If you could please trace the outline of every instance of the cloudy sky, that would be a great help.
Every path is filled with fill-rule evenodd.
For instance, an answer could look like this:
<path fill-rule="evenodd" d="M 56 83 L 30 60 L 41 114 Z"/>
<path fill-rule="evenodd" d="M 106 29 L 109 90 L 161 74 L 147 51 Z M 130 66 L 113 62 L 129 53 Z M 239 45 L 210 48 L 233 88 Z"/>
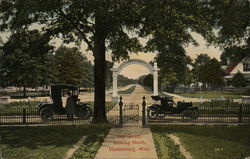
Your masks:
<path fill-rule="evenodd" d="M 191 33 L 195 40 L 196 39 L 199 44 L 199 46 L 197 47 L 190 45 L 187 47 L 185 49 L 188 55 L 193 59 L 194 59 L 200 54 L 207 54 L 212 57 L 219 59 L 221 54 L 221 50 L 219 48 L 215 48 L 214 46 L 207 47 L 206 44 L 206 43 L 203 38 L 199 35 L 195 33 Z M 149 72 L 145 67 L 138 65 L 133 64 L 128 66 L 121 71 L 121 74 L 127 77 L 132 78 L 137 78 L 142 75 L 146 74 L 150 73 Z M 136 54 L 133 54 L 129 57 L 132 59 L 132 58 L 136 58 L 144 60 L 147 62 L 151 61 L 154 59 L 155 55 L 154 53 L 140 53 Z M 93 61 L 93 57 L 91 52 L 87 52 L 86 49 L 86 45 L 84 44 L 82 44 L 81 49 L 82 53 L 86 55 L 89 60 Z M 61 45 L 62 43 L 63 42 L 59 39 L 56 39 L 51 43 L 57 47 Z M 1 36 L 4 42 L 6 42 L 8 37 L 8 34 L 0 32 L 0 36 Z M 106 59 L 108 60 L 112 60 L 111 59 L 110 53 L 107 53 Z M 140 43 L 144 43 L 146 41 L 142 39 Z M 73 44 L 70 44 L 70 46 L 73 46 Z"/>

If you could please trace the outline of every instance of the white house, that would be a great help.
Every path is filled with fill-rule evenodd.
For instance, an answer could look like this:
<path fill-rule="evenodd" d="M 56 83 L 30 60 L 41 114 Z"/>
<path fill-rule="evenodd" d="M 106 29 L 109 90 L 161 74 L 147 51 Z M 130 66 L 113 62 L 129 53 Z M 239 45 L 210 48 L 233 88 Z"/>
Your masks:
<path fill-rule="evenodd" d="M 226 85 L 227 86 L 231 86 L 232 79 L 237 72 L 241 72 L 244 76 L 248 82 L 248 85 L 250 85 L 250 56 L 248 56 L 243 59 L 243 60 L 239 62 L 235 62 L 230 64 L 227 67 L 225 71 L 227 75 L 224 78 Z"/>

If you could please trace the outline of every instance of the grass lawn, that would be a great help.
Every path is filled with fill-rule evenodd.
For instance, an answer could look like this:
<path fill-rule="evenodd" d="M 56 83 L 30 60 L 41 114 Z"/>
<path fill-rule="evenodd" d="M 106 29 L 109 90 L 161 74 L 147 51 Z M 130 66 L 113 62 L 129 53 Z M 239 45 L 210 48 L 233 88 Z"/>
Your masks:
<path fill-rule="evenodd" d="M 237 99 L 241 98 L 241 96 L 237 94 L 229 93 L 213 92 L 203 92 L 201 93 L 178 93 L 178 95 L 186 97 L 196 98 L 200 98 L 202 96 L 204 98 L 220 98 L 222 97 L 232 99 Z"/>
<path fill-rule="evenodd" d="M 135 89 L 136 86 L 132 86 L 130 87 L 126 90 L 118 91 L 118 94 L 132 94 Z"/>
<path fill-rule="evenodd" d="M 239 159 L 243 159 L 250 156 L 250 126 L 173 126 L 170 125 L 166 126 L 152 126 L 151 129 L 152 130 L 156 145 L 160 143 L 169 145 L 167 134 L 173 134 L 179 137 L 181 141 L 186 149 L 191 154 L 193 158 L 198 159 Z M 158 151 L 159 158 L 165 159 L 164 156 L 169 155 L 170 152 L 166 149 L 162 149 L 162 145 Z M 178 157 L 170 157 L 173 158 L 183 158 L 176 155 Z"/>
<path fill-rule="evenodd" d="M 108 126 L 100 125 L 93 126 L 87 125 L 89 126 L 71 126 L 31 127 L 1 127 L 1 131 L 0 134 L 2 139 L 1 142 L 1 149 L 3 158 L 10 159 L 62 159 L 66 153 L 82 136 L 86 136 L 83 145 L 77 150 L 73 156 L 74 159 L 81 158 L 87 158 L 85 159 L 93 158 L 104 139 L 108 132 L 110 128 Z"/>

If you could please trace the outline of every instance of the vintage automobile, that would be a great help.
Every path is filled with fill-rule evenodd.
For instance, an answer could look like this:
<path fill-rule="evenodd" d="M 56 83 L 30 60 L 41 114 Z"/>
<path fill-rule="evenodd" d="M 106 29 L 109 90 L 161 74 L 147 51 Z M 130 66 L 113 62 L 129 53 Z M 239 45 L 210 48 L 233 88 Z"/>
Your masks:
<path fill-rule="evenodd" d="M 52 101 L 51 103 L 40 103 L 37 107 L 38 112 L 40 116 L 43 120 L 49 120 L 53 119 L 55 115 L 63 115 L 67 113 L 66 109 L 67 108 L 63 107 L 63 96 L 71 94 L 69 95 L 71 95 L 75 97 L 74 99 L 75 105 L 74 103 L 75 109 L 74 115 L 79 118 L 82 119 L 87 119 L 91 117 L 92 113 L 92 111 L 89 104 L 87 103 L 80 102 L 80 99 L 78 99 L 79 91 L 79 90 L 76 86 L 70 85 L 60 84 L 56 84 L 58 85 L 52 85 L 50 89 L 50 94 Z"/>
<path fill-rule="evenodd" d="M 177 102 L 177 106 L 175 103 L 173 100 L 173 97 L 167 96 L 151 96 L 151 98 L 155 101 L 159 101 L 162 103 L 160 104 L 154 104 L 147 108 L 147 114 L 149 118 L 150 119 L 164 118 L 167 115 L 181 115 L 182 118 L 195 119 L 199 118 L 198 107 L 193 107 L 192 102 Z M 174 106 L 175 104 L 176 106 Z"/>

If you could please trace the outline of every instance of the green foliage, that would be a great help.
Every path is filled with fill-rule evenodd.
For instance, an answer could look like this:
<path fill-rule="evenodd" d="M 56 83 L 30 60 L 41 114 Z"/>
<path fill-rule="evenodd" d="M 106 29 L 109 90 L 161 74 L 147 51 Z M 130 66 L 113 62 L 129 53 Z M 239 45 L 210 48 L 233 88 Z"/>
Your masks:
<path fill-rule="evenodd" d="M 2 48 L 2 54 L 0 54 L 1 76 L 1 86 L 9 86 L 30 87 L 34 87 L 48 84 L 52 82 L 53 78 L 51 71 L 54 69 L 50 69 L 52 65 L 51 61 L 52 55 L 50 51 L 54 48 L 48 45 L 49 37 L 45 36 L 36 30 L 31 31 L 25 30 L 20 30 L 12 34 L 9 39 Z"/>
<path fill-rule="evenodd" d="M 118 82 L 118 86 L 124 86 L 132 84 L 135 84 L 136 82 L 136 80 L 132 79 L 129 78 L 122 75 L 118 75 L 118 80 L 117 78 Z"/>
<path fill-rule="evenodd" d="M 208 63 L 211 59 L 207 54 L 200 54 L 200 56 L 199 54 L 192 65 L 193 69 L 192 67 L 192 74 L 193 72 L 195 82 L 200 82 L 201 80 L 201 75 L 200 75 L 202 67 L 204 67 L 204 65 Z"/>
<path fill-rule="evenodd" d="M 90 158 L 94 158 L 98 150 L 102 144 L 102 143 L 107 135 L 109 131 L 109 129 L 105 126 L 100 125 L 99 127 L 98 125 L 98 130 L 96 129 L 88 132 L 90 132 L 88 136 L 85 139 L 83 143 L 73 155 L 70 159 L 80 159 L 84 158 L 88 159 Z M 96 126 L 95 128 L 97 128 Z"/>
<path fill-rule="evenodd" d="M 153 137 L 156 148 L 157 154 L 159 159 L 164 159 L 168 158 L 175 159 L 185 159 L 185 158 L 180 151 L 180 149 L 178 145 L 175 145 L 173 141 L 168 137 L 166 133 L 159 132 L 158 130 L 154 129 L 153 130 Z"/>
<path fill-rule="evenodd" d="M 168 134 L 173 134 L 179 137 L 181 142 L 185 148 L 191 155 L 194 158 L 210 158 L 223 159 L 234 158 L 245 158 L 250 155 L 250 148 L 249 144 L 250 140 L 250 129 L 248 125 L 234 126 L 235 125 L 223 126 L 214 125 L 204 126 L 196 126 L 192 125 L 184 126 L 179 125 L 176 126 L 172 125 L 164 126 L 152 126 L 151 129 L 154 135 L 160 135 L 165 136 Z"/>
<path fill-rule="evenodd" d="M 130 87 L 126 90 L 118 91 L 118 94 L 132 94 L 134 91 L 136 86 L 132 86 Z"/>
<path fill-rule="evenodd" d="M 247 82 L 244 76 L 241 72 L 238 72 L 233 76 L 232 81 L 233 86 L 238 87 L 246 87 L 247 86 Z"/>
<path fill-rule="evenodd" d="M 160 69 L 159 73 L 159 77 L 161 85 L 167 87 L 171 86 L 175 86 L 176 84 L 180 84 L 184 83 L 185 84 L 191 82 L 189 69 L 188 66 L 191 62 L 191 61 L 190 57 L 185 54 L 186 53 L 184 49 L 181 45 L 169 45 L 160 49 L 160 51 L 155 59 L 157 62 L 158 66 Z"/>
<path fill-rule="evenodd" d="M 204 84 L 208 84 L 206 85 L 211 86 L 215 87 L 218 86 L 222 86 L 224 82 L 223 81 L 223 71 L 219 62 L 219 61 L 214 58 L 212 59 L 206 54 L 200 54 L 196 59 L 193 65 L 192 64 L 193 68 L 192 71 L 195 79 L 197 82 L 201 82 Z"/>
<path fill-rule="evenodd" d="M 210 92 L 204 92 L 188 93 L 178 93 L 178 95 L 186 97 L 197 98 L 203 97 L 204 98 L 219 98 L 224 97 L 222 98 L 236 99 L 240 99 L 241 97 L 241 95 L 237 93 L 225 92 L 218 92 L 212 91 Z"/>
<path fill-rule="evenodd" d="M 221 61 L 222 64 L 225 65 L 230 65 L 230 63 L 229 64 L 228 61 L 229 59 L 229 62 L 237 62 L 241 61 L 247 54 L 249 51 L 246 46 L 233 46 L 231 47 L 225 48 L 220 57 Z"/>
<path fill-rule="evenodd" d="M 147 74 L 149 75 L 144 75 L 139 77 L 138 82 L 139 84 L 145 87 L 145 88 L 150 90 L 151 92 L 153 89 L 153 75 L 151 74 Z"/>
<path fill-rule="evenodd" d="M 85 136 L 85 139 L 83 143 L 73 156 L 75 158 L 80 155 L 84 158 L 93 158 L 109 130 L 111 128 L 101 125 L 96 126 L 55 126 L 51 127 L 47 126 L 43 127 L 15 127 L 1 128 L 1 144 L 2 156 L 5 158 L 19 159 L 21 158 L 26 159 L 43 158 L 56 159 L 60 159 L 64 158 L 67 151 L 71 148 L 78 142 L 81 137 Z"/>
<path fill-rule="evenodd" d="M 56 73 L 56 79 L 57 83 L 71 84 L 81 86 L 85 83 L 90 82 L 87 80 L 90 75 L 88 75 L 89 72 L 87 67 L 89 64 L 85 56 L 83 56 L 81 52 L 76 48 L 69 48 L 61 46 L 55 53 L 55 68 L 57 72 Z"/>
<path fill-rule="evenodd" d="M 217 26 L 220 27 L 218 34 L 218 38 L 217 43 L 219 43 L 224 46 L 234 46 L 241 45 L 243 41 L 245 41 L 249 36 L 249 29 L 250 23 L 249 19 L 250 13 L 250 3 L 248 0 L 234 1 L 236 0 L 218 1 L 214 0 L 214 9 L 219 13 L 217 17 Z"/>
<path fill-rule="evenodd" d="M 217 86 L 223 86 L 223 70 L 221 68 L 219 61 L 215 59 L 211 59 L 210 61 L 201 67 L 199 74 L 200 74 L 200 78 L 201 82 L 206 83 L 210 86 L 216 87 Z"/>

